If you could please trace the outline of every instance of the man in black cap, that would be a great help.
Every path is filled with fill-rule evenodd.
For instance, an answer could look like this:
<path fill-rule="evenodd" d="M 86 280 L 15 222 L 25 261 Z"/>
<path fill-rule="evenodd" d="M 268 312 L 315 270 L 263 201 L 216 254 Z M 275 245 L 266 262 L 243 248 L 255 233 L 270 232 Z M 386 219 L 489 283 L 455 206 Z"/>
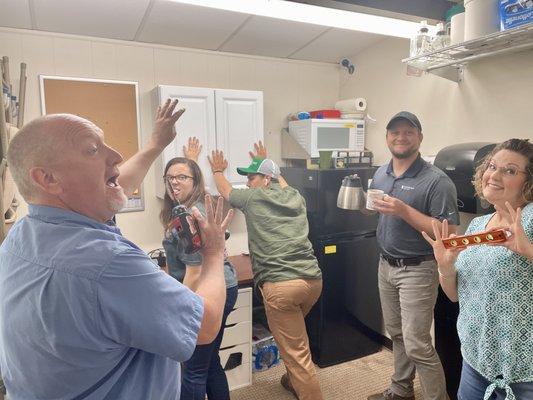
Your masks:
<path fill-rule="evenodd" d="M 419 119 L 410 112 L 402 111 L 395 115 L 386 126 L 386 141 L 392 156 L 391 161 L 377 170 L 369 188 L 382 190 L 385 194 L 382 199 L 374 199 L 374 210 L 379 213 L 377 237 L 381 255 L 379 265 L 379 289 L 385 326 L 393 341 L 394 371 L 390 386 L 384 392 L 370 396 L 368 400 L 414 400 L 413 381 L 417 371 L 425 400 L 446 400 L 445 378 L 440 360 L 432 344 L 430 332 L 439 283 L 438 272 L 432 249 L 422 237 L 421 232 L 433 232 L 431 222 L 436 219 L 440 221 L 448 219 L 452 234 L 459 223 L 456 189 L 453 183 L 442 171 L 421 158 L 419 148 L 423 138 L 422 129 Z"/>

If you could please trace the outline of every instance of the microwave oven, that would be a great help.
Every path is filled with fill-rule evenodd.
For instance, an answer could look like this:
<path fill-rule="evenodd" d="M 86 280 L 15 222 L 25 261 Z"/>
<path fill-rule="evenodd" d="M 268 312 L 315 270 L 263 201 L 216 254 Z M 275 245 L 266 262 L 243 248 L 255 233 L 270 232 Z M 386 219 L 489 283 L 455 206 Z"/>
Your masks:
<path fill-rule="evenodd" d="M 304 148 L 311 158 L 315 158 L 319 157 L 319 151 L 364 151 L 364 144 L 365 124 L 365 120 L 339 119 L 304 119 L 306 120 L 289 121 L 289 134 Z"/>

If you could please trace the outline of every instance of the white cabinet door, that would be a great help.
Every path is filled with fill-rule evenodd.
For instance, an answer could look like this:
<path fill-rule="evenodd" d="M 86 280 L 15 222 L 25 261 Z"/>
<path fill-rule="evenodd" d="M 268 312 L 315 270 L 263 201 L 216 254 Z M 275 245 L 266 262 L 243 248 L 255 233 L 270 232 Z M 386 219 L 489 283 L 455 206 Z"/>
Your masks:
<path fill-rule="evenodd" d="M 159 104 L 163 104 L 167 98 L 178 99 L 179 101 L 177 108 L 186 108 L 185 112 L 176 123 L 177 138 L 164 150 L 161 160 L 161 165 L 158 169 L 156 165 L 156 174 L 160 171 L 160 177 L 156 177 L 157 187 L 157 195 L 162 198 L 164 193 L 164 188 L 162 176 L 166 163 L 171 159 L 175 157 L 183 157 L 183 147 L 187 142 L 189 137 L 194 136 L 198 137 L 203 147 L 198 163 L 203 173 L 207 190 L 212 193 L 217 193 L 216 189 L 208 161 L 206 156 L 211 149 L 216 148 L 215 109 L 214 93 L 213 89 L 204 88 L 169 86 L 162 85 L 158 87 L 158 96 Z"/>
<path fill-rule="evenodd" d="M 246 177 L 238 175 L 235 168 L 249 165 L 251 161 L 248 152 L 253 148 L 253 144 L 258 141 L 263 139 L 263 93 L 258 91 L 225 90 L 215 89 L 216 113 L 216 124 L 217 148 L 223 150 L 228 162 L 228 168 L 226 172 L 226 177 L 232 185 L 239 185 L 246 184 Z"/>
<path fill-rule="evenodd" d="M 183 156 L 183 148 L 189 137 L 194 136 L 198 137 L 203 147 L 198 163 L 203 173 L 207 190 L 211 193 L 218 194 L 207 158 L 212 150 L 219 149 L 223 151 L 229 165 L 225 175 L 232 185 L 241 185 L 246 183 L 246 178 L 237 174 L 236 167 L 247 166 L 251 162 L 248 153 L 253 147 L 254 143 L 263 139 L 263 92 L 255 91 L 227 90 L 207 88 L 188 87 L 161 85 L 155 90 L 156 104 L 162 104 L 169 98 L 179 100 L 178 108 L 187 109 L 176 124 L 177 137 L 164 151 L 162 155 L 156 162 L 156 193 L 158 197 L 163 198 L 165 188 L 163 180 L 164 167 L 171 158 Z"/>

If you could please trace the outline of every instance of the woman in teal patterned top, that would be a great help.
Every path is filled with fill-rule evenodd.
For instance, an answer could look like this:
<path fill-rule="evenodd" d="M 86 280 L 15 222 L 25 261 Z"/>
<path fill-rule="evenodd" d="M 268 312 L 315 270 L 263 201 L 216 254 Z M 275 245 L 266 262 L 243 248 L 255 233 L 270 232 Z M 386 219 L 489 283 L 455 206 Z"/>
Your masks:
<path fill-rule="evenodd" d="M 494 205 L 496 212 L 473 219 L 467 230 L 466 235 L 499 228 L 506 228 L 511 234 L 507 241 L 500 244 L 465 247 L 446 250 L 440 239 L 448 237 L 447 222 L 443 223 L 441 232 L 434 223 L 434 240 L 424 233 L 424 237 L 433 246 L 443 290 L 452 301 L 459 301 L 460 310 L 457 325 L 464 360 L 458 396 L 459 400 L 505 399 L 512 400 L 533 399 L 533 145 L 526 140 L 511 139 L 495 147 L 476 171 L 474 183 L 478 195 Z"/>

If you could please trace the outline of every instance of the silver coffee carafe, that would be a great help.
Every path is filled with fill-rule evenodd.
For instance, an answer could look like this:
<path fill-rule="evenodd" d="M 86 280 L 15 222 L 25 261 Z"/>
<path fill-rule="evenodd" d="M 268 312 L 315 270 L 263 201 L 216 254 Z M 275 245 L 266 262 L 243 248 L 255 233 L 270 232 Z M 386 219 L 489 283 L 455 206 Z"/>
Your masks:
<path fill-rule="evenodd" d="M 344 177 L 338 194 L 337 203 L 337 207 L 348 210 L 360 210 L 364 208 L 366 201 L 360 178 L 357 174 L 347 175 L 349 176 Z"/>

